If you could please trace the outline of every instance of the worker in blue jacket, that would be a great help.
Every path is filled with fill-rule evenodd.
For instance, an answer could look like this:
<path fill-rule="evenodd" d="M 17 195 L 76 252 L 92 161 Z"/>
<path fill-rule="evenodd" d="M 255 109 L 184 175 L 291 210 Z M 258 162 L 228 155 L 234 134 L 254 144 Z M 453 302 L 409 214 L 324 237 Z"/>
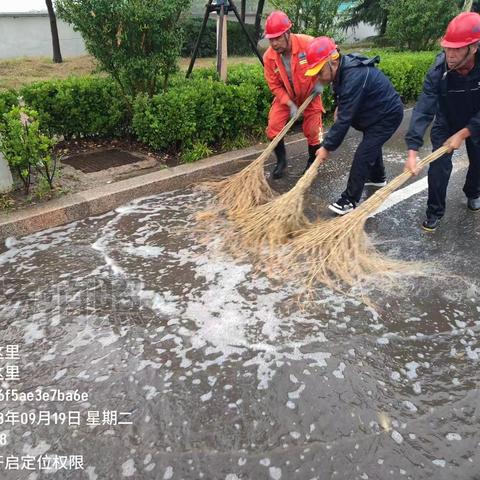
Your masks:
<path fill-rule="evenodd" d="M 359 202 L 365 185 L 380 186 L 386 185 L 386 179 L 382 153 L 382 148 L 395 132 L 403 119 L 403 107 L 400 97 L 386 76 L 374 66 L 379 61 L 378 57 L 371 59 L 354 54 L 341 55 L 334 41 L 328 37 L 320 37 L 313 40 L 307 48 L 307 60 L 309 69 L 305 75 L 316 76 L 321 85 L 332 84 L 336 105 L 334 123 L 328 131 L 316 155 L 324 161 L 328 158 L 329 154 L 340 146 L 350 126 L 362 132 L 363 138 L 354 155 L 346 188 L 337 201 L 329 205 L 329 209 L 339 215 L 343 215 L 353 210 Z"/>
<path fill-rule="evenodd" d="M 408 156 L 405 167 L 413 173 L 418 173 L 417 164 L 417 153 L 423 142 L 424 132 L 435 117 L 430 135 L 433 149 L 437 149 L 443 145 L 450 147 L 450 152 L 432 163 L 428 172 L 428 196 L 426 218 L 422 225 L 424 229 L 431 232 L 436 229 L 445 212 L 447 187 L 452 169 L 452 151 L 458 149 L 465 140 L 469 161 L 469 165 L 463 190 L 467 198 L 467 206 L 470 211 L 480 211 L 480 55 L 478 51 L 478 43 L 480 39 L 480 14 L 472 12 L 465 12 L 460 14 L 451 21 L 441 42 L 444 52 L 439 54 L 426 76 L 422 92 L 412 114 L 409 130 L 405 136 L 408 149 Z"/>

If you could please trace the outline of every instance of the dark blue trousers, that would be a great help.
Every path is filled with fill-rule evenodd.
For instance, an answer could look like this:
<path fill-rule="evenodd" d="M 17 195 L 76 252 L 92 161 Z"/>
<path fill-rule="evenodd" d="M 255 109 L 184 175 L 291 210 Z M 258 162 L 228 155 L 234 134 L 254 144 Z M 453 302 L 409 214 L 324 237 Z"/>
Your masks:
<path fill-rule="evenodd" d="M 403 118 L 403 107 L 400 103 L 398 110 L 383 118 L 380 122 L 376 123 L 363 131 L 363 138 L 356 151 L 354 157 L 351 167 L 346 190 L 342 193 L 342 197 L 347 199 L 355 205 L 359 202 L 364 188 L 366 180 L 377 181 L 381 181 L 385 179 L 385 170 L 383 161 L 382 148 L 385 143 L 391 138 L 399 126 Z"/>
<path fill-rule="evenodd" d="M 433 217 L 442 218 L 445 212 L 447 188 L 452 169 L 452 153 L 443 156 L 430 164 L 428 174 L 428 186 L 427 217 Z M 480 197 L 480 145 L 474 144 L 470 138 L 466 140 L 466 147 L 469 160 L 469 166 L 463 190 L 467 198 L 476 198 Z M 433 151 L 442 146 L 445 141 L 452 135 L 449 133 L 433 126 L 431 136 Z"/>

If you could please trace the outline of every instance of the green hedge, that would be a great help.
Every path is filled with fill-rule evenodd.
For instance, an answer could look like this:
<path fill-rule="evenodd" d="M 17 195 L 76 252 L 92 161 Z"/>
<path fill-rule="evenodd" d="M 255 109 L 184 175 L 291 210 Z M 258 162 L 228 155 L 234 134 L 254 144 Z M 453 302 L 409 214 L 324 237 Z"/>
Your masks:
<path fill-rule="evenodd" d="M 404 103 L 415 102 L 421 92 L 425 75 L 433 63 L 435 57 L 438 52 L 428 51 L 430 52 L 385 52 L 379 51 L 374 53 L 380 55 L 381 59 L 379 67 L 390 79 L 393 85 L 401 96 Z"/>
<path fill-rule="evenodd" d="M 49 133 L 67 138 L 100 136 L 105 137 L 120 135 L 131 129 L 139 139 L 153 148 L 174 152 L 196 149 L 206 151 L 211 147 L 249 137 L 264 130 L 272 97 L 263 76 L 263 68 L 259 65 L 238 65 L 229 67 L 227 84 L 218 81 L 215 69 L 194 69 L 191 79 L 185 79 L 182 73 L 173 78 L 169 89 L 150 98 L 139 96 L 134 103 L 133 117 L 126 107 L 116 84 L 110 79 L 94 77 L 79 77 L 62 80 L 36 83 L 23 88 L 19 92 L 9 91 L 0 93 L 0 113 L 7 111 L 17 102 L 17 96 L 22 95 L 28 107 L 38 110 L 42 127 Z M 379 66 L 391 80 L 405 102 L 415 101 L 421 90 L 424 76 L 434 59 L 436 52 L 398 53 L 382 50 L 367 51 L 368 56 L 378 54 L 382 57 Z M 332 111 L 333 100 L 331 94 L 327 88 L 322 97 L 327 113 Z"/>
<path fill-rule="evenodd" d="M 8 112 L 14 106 L 18 105 L 18 93 L 13 90 L 8 90 L 0 92 L 0 119 L 2 119 L 4 114 Z"/>
<path fill-rule="evenodd" d="M 139 139 L 154 148 L 172 151 L 187 150 L 198 144 L 212 146 L 217 144 L 265 127 L 272 96 L 264 79 L 262 67 L 258 65 L 242 65 L 229 68 L 227 85 L 218 81 L 215 69 L 195 69 L 190 80 L 178 76 L 168 91 L 152 98 L 140 97 L 135 104 L 133 122 L 133 130 Z M 416 99 L 422 88 L 423 79 L 435 56 L 435 52 L 407 53 L 400 53 L 373 51 L 367 55 L 381 54 L 380 67 L 390 79 L 406 103 Z M 333 106 L 333 97 L 328 87 L 323 94 L 323 102 L 327 113 L 331 113 Z"/>
<path fill-rule="evenodd" d="M 116 84 L 109 79 L 94 77 L 73 77 L 66 80 L 47 81 L 35 83 L 22 88 L 19 93 L 24 99 L 27 105 L 38 111 L 41 125 L 49 134 L 61 135 L 66 138 L 81 137 L 115 136 L 122 133 L 125 127 L 128 116 L 125 105 Z"/>
<path fill-rule="evenodd" d="M 229 55 L 248 55 L 252 54 L 252 50 L 247 38 L 238 22 L 234 21 L 229 21 L 227 27 L 228 51 Z M 181 52 L 182 57 L 190 57 L 192 53 L 198 37 L 203 20 L 199 18 L 188 19 L 182 27 L 184 32 L 184 40 Z M 198 57 L 211 57 L 216 55 L 216 21 L 212 19 L 208 21 L 199 48 Z M 246 24 L 246 28 L 253 40 L 255 33 L 254 25 Z"/>
<path fill-rule="evenodd" d="M 134 132 L 139 139 L 153 148 L 174 151 L 192 148 L 197 144 L 216 145 L 257 131 L 265 125 L 269 97 L 252 82 L 232 83 L 225 84 L 212 78 L 206 72 L 171 88 L 167 91 L 150 98 L 143 96 L 138 97 L 134 105 L 133 128 Z"/>
<path fill-rule="evenodd" d="M 273 97 L 264 78 L 263 67 L 259 64 L 253 65 L 237 65 L 229 67 L 227 82 L 228 85 L 237 85 L 252 84 L 257 90 L 257 109 L 261 118 L 267 118 L 269 110 Z M 218 76 L 216 72 L 215 68 L 205 68 L 192 71 L 192 79 L 198 80 L 203 79 L 218 80 Z"/>

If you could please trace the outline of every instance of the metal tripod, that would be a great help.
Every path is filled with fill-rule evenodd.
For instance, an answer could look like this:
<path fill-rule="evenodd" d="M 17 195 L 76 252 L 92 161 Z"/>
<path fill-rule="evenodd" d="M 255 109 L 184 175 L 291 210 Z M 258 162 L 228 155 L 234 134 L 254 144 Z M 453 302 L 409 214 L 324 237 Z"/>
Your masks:
<path fill-rule="evenodd" d="M 239 23 L 251 46 L 253 51 L 257 56 L 262 64 L 263 66 L 263 60 L 254 41 L 247 30 L 244 22 L 240 16 L 233 0 L 208 0 L 205 10 L 203 21 L 194 49 L 190 63 L 186 75 L 187 79 L 191 73 L 196 60 L 201 40 L 206 28 L 210 13 L 215 12 L 219 15 L 219 26 L 217 34 L 217 45 L 221 47 L 223 38 L 223 24 L 225 21 L 225 16 L 231 11 L 233 11 Z M 217 48 L 217 70 L 220 74 L 222 62 L 221 53 L 221 48 Z"/>

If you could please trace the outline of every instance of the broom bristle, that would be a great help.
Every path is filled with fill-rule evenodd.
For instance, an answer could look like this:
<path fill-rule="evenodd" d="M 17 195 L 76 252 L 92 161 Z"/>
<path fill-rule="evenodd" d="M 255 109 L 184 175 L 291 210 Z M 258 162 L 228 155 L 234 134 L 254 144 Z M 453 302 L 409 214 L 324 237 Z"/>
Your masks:
<path fill-rule="evenodd" d="M 386 276 L 401 272 L 411 271 L 415 268 L 410 263 L 394 260 L 381 255 L 374 246 L 364 230 L 364 225 L 369 213 L 356 216 L 352 215 L 319 222 L 310 226 L 293 239 L 285 253 L 275 257 L 273 271 L 283 278 L 288 277 L 301 278 L 307 294 L 311 293 L 316 284 L 322 284 L 334 290 L 344 292 L 350 288 L 358 285 L 364 280 L 375 274 Z M 273 264 L 270 258 L 269 266 Z"/>
<path fill-rule="evenodd" d="M 274 198 L 275 194 L 269 185 L 265 178 L 264 169 L 265 156 L 261 155 L 259 158 L 239 172 L 225 179 L 218 181 L 203 182 L 201 186 L 216 192 L 216 198 L 229 217 L 235 217 L 240 214 L 251 208 L 265 203 Z"/>
<path fill-rule="evenodd" d="M 277 246 L 286 242 L 294 233 L 306 228 L 310 223 L 304 213 L 304 196 L 307 190 L 317 175 L 319 162 L 315 162 L 291 190 L 267 203 L 258 207 L 247 210 L 238 215 L 235 219 L 235 229 L 238 234 L 236 238 L 242 247 L 253 252 L 259 252 L 265 247 L 273 251 Z"/>
<path fill-rule="evenodd" d="M 214 210 L 203 210 L 205 211 L 197 212 L 195 215 L 195 220 L 200 222 L 211 221 L 215 220 L 218 216 L 218 212 Z"/>
<path fill-rule="evenodd" d="M 280 278 L 302 278 L 306 294 L 310 294 L 317 283 L 323 284 L 335 290 L 345 292 L 346 289 L 356 286 L 373 275 L 385 277 L 391 277 L 399 273 L 419 274 L 423 264 L 392 259 L 377 251 L 364 229 L 367 218 L 377 210 L 388 196 L 411 177 L 411 173 L 403 172 L 365 201 L 355 210 L 345 216 L 312 224 L 293 239 L 285 253 L 281 253 L 270 258 L 268 264 Z M 442 147 L 431 154 L 419 163 L 420 168 L 427 165 L 448 151 L 447 147 Z"/>
<path fill-rule="evenodd" d="M 220 181 L 202 182 L 202 186 L 215 192 L 219 202 L 226 211 L 228 217 L 234 218 L 238 215 L 252 208 L 265 203 L 273 199 L 275 195 L 265 178 L 264 171 L 264 166 L 265 162 L 295 122 L 305 110 L 315 97 L 316 93 L 311 93 L 298 109 L 297 112 L 286 124 L 257 159 L 238 173 Z"/>

